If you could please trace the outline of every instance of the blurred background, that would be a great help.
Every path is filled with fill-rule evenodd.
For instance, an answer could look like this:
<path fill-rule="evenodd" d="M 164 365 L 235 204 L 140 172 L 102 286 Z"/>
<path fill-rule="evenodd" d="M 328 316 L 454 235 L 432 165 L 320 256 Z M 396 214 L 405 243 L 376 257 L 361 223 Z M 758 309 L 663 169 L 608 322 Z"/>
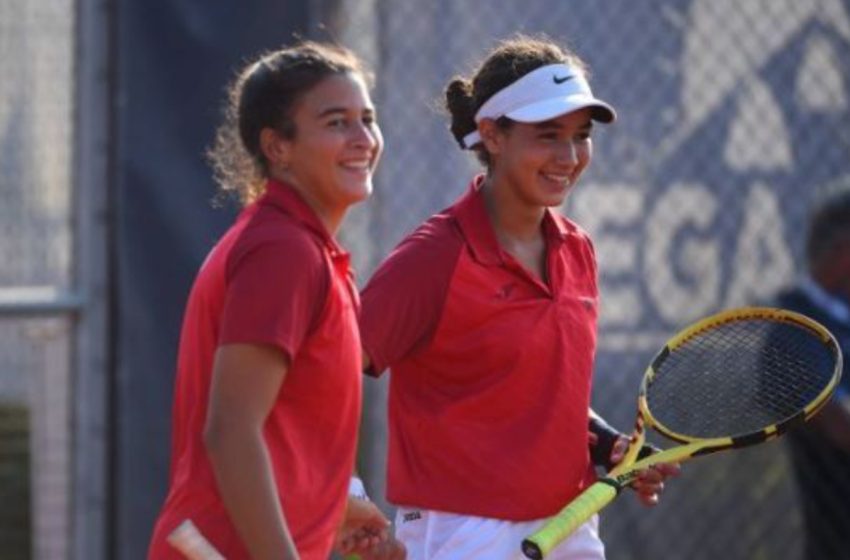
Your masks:
<path fill-rule="evenodd" d="M 234 204 L 214 206 L 215 187 L 202 153 L 212 141 L 226 86 L 243 60 L 300 36 L 341 42 L 368 60 L 376 74 L 375 99 L 387 145 L 372 200 L 351 213 L 341 237 L 354 256 L 361 286 L 381 258 L 415 225 L 459 196 L 477 167 L 472 157 L 456 148 L 439 107 L 442 88 L 454 73 L 469 73 L 494 42 L 518 31 L 544 34 L 573 46 L 591 65 L 595 93 L 618 108 L 620 120 L 595 134 L 595 162 L 563 210 L 593 234 L 600 261 L 603 307 L 593 406 L 624 431 L 631 429 L 637 385 L 648 360 L 671 333 L 702 315 L 731 306 L 766 301 L 802 274 L 805 219 L 818 194 L 850 178 L 850 0 L 523 0 L 302 0 L 1 0 L 0 5 L 0 559 L 142 559 L 166 487 L 171 395 L 180 320 L 193 274 L 237 210 Z M 653 512 L 626 498 L 604 512 L 602 529 L 611 559 L 802 559 L 803 524 L 798 490 L 785 442 L 691 463 Z M 368 382 L 359 469 L 373 498 L 383 505 L 385 446 L 385 379 Z M 849 503 L 837 502 L 835 513 L 850 527 Z M 829 558 L 850 558 L 847 548 Z"/>

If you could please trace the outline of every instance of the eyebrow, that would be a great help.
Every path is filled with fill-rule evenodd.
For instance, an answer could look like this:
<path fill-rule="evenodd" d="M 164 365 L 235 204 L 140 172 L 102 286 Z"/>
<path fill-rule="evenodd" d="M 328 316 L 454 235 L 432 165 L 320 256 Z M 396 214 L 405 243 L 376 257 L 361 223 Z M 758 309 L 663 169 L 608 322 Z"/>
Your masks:
<path fill-rule="evenodd" d="M 350 109 L 343 107 L 332 107 L 325 109 L 318 114 L 318 118 L 323 118 L 332 115 L 336 114 L 340 114 L 344 115 L 348 113 Z M 367 114 L 374 114 L 375 110 L 371 107 L 365 107 L 363 112 Z"/>
<path fill-rule="evenodd" d="M 564 127 L 562 125 L 558 124 L 556 120 L 551 119 L 549 120 L 540 122 L 535 124 L 535 128 L 543 130 L 554 129 L 561 129 Z M 579 130 L 591 130 L 593 127 L 593 121 L 588 121 L 587 123 L 579 127 Z"/>

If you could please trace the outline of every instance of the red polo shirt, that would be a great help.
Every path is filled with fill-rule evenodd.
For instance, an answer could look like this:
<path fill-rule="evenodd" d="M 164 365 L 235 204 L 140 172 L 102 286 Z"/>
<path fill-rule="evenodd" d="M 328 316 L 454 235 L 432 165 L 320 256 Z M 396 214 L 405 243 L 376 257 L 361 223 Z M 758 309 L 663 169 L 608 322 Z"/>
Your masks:
<path fill-rule="evenodd" d="M 377 271 L 362 293 L 361 336 L 376 373 L 390 366 L 388 499 L 399 505 L 516 521 L 538 519 L 555 513 L 592 481 L 587 429 L 598 300 L 595 257 L 588 236 L 570 221 L 547 210 L 543 223 L 549 284 L 540 281 L 499 246 L 485 209 L 479 178 L 455 205 L 429 219 L 398 246 Z"/>
<path fill-rule="evenodd" d="M 356 320 L 358 303 L 347 254 L 334 242 L 309 206 L 288 186 L 270 181 L 265 195 L 245 209 L 205 261 L 192 289 L 182 328 L 173 411 L 172 459 L 169 494 L 156 526 L 148 557 L 155 559 L 181 558 L 164 540 L 183 520 L 191 519 L 203 535 L 229 560 L 249 557 L 224 507 L 202 439 L 207 410 L 214 352 L 219 345 L 238 343 L 270 345 L 280 348 L 290 358 L 290 365 L 275 404 L 263 429 L 285 517 L 302 559 L 326 560 L 346 504 L 347 488 L 354 461 L 361 397 L 361 350 Z"/>

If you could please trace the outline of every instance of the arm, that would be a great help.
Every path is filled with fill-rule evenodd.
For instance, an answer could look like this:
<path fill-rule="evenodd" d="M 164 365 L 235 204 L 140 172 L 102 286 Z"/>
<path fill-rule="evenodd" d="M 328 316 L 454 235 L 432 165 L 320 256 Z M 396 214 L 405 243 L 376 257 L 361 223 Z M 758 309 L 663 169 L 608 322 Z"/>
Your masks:
<path fill-rule="evenodd" d="M 204 436 L 204 440 L 225 506 L 252 558 L 256 560 L 275 559 L 296 560 L 298 555 L 282 511 L 268 453 L 262 433 L 264 423 L 273 406 L 288 367 L 287 359 L 281 350 L 257 345 L 233 344 L 218 348 L 214 362 L 210 401 Z"/>

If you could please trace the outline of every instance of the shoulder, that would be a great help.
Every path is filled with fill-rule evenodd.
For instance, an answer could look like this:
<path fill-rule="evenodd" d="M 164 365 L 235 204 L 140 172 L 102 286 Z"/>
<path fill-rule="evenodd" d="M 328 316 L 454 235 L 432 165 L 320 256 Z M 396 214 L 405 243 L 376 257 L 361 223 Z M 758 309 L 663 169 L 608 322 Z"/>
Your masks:
<path fill-rule="evenodd" d="M 453 216 L 447 213 L 440 213 L 429 218 L 403 239 L 388 256 L 385 262 L 400 262 L 413 263 L 425 261 L 432 266 L 435 262 L 454 261 L 462 248 L 464 241 L 456 222 Z"/>
<path fill-rule="evenodd" d="M 443 211 L 430 217 L 407 236 L 404 241 L 406 241 L 424 246 L 442 245 L 444 243 L 462 243 L 463 239 L 455 217 L 450 211 Z"/>
<path fill-rule="evenodd" d="M 365 288 L 364 293 L 368 298 L 377 293 L 385 293 L 402 289 L 411 290 L 416 293 L 444 284 L 450 277 L 463 246 L 463 238 L 452 216 L 446 213 L 440 213 L 429 218 L 401 241 L 380 264 Z"/>
<path fill-rule="evenodd" d="M 262 260 L 267 262 L 272 266 L 285 266 L 294 269 L 307 269 L 316 270 L 324 267 L 325 260 L 322 242 L 316 234 L 286 215 L 264 216 L 262 211 L 248 217 L 246 222 L 231 232 L 233 236 L 231 249 L 228 256 L 228 270 L 231 272 L 244 262 Z"/>
<path fill-rule="evenodd" d="M 803 290 L 799 286 L 794 286 L 786 289 L 778 293 L 772 303 L 778 307 L 810 315 L 817 312 L 817 308 Z"/>

